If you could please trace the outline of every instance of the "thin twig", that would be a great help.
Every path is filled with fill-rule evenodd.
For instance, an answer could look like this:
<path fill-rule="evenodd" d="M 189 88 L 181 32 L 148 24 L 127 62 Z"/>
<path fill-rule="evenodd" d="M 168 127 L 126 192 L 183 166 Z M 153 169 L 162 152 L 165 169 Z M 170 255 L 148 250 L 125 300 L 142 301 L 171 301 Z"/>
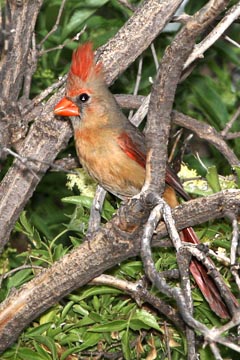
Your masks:
<path fill-rule="evenodd" d="M 183 129 L 181 129 L 177 132 L 175 140 L 171 148 L 171 151 L 168 158 L 168 162 L 171 163 L 173 161 L 174 157 L 175 151 L 179 142 L 183 132 Z"/>
<path fill-rule="evenodd" d="M 58 13 L 56 21 L 52 28 L 47 34 L 41 41 L 38 46 L 39 48 L 40 49 L 41 49 L 44 43 L 58 28 L 63 11 L 65 3 L 66 3 L 66 0 L 62 0 Z"/>
<path fill-rule="evenodd" d="M 221 131 L 221 135 L 225 138 L 228 136 L 226 135 L 231 135 L 233 134 L 228 134 L 229 130 L 230 130 L 234 123 L 240 115 L 240 106 L 239 106 L 234 114 L 230 120 L 226 125 L 224 129 Z"/>
<path fill-rule="evenodd" d="M 34 98 L 32 100 L 30 104 L 24 108 L 22 115 L 22 116 L 26 116 L 30 111 L 40 103 L 49 95 L 55 90 L 59 88 L 59 87 L 63 85 L 67 78 L 67 75 L 66 75 L 62 77 L 58 80 L 58 81 L 54 83 L 46 89 L 44 90 L 38 95 Z"/>
<path fill-rule="evenodd" d="M 231 140 L 236 139 L 240 137 L 240 132 L 237 132 L 233 133 L 228 133 L 225 138 L 227 140 Z"/>
<path fill-rule="evenodd" d="M 142 104 L 132 118 L 131 121 L 135 126 L 139 126 L 139 125 L 143 120 L 146 116 L 148 112 L 149 105 L 150 99 L 150 93 L 145 99 Z"/>
<path fill-rule="evenodd" d="M 231 246 L 230 257 L 231 265 L 235 265 L 236 263 L 237 254 L 237 250 L 239 243 L 239 228 L 238 221 L 236 215 L 232 213 L 231 215 L 232 227 L 232 235 Z"/>
<path fill-rule="evenodd" d="M 159 63 L 156 51 L 154 44 L 153 42 L 151 45 L 152 46 L 150 46 L 153 58 L 156 70 L 157 71 L 158 71 L 159 65 Z"/>
<path fill-rule="evenodd" d="M 214 28 L 200 43 L 196 45 L 193 51 L 187 60 L 184 65 L 184 69 L 185 69 L 193 62 L 197 59 L 203 57 L 204 52 L 212 46 L 223 34 L 240 15 L 240 4 L 239 2 L 233 6 L 227 12 L 225 16 Z"/>
<path fill-rule="evenodd" d="M 136 80 L 134 89 L 133 94 L 135 97 L 138 93 L 138 92 L 142 76 L 142 69 L 143 63 L 143 59 L 141 56 L 138 63 L 138 68 Z M 131 110 L 129 114 L 129 119 L 130 121 L 133 115 L 133 110 Z"/>
<path fill-rule="evenodd" d="M 99 185 L 98 184 L 96 191 L 93 202 L 91 208 L 89 220 L 88 225 L 88 229 L 87 234 L 98 230 L 100 226 L 101 222 L 101 214 L 105 198 L 106 194 L 106 190 L 105 190 Z"/>
<path fill-rule="evenodd" d="M 107 285 L 119 289 L 124 292 L 129 294 L 139 305 L 146 302 L 150 304 L 155 308 L 161 313 L 163 314 L 172 322 L 179 328 L 183 330 L 185 329 L 183 322 L 178 312 L 174 308 L 158 297 L 154 295 L 147 290 L 146 285 L 142 279 L 134 283 L 129 281 L 124 280 L 108 275 L 102 274 L 92 280 L 89 284 L 100 285 Z"/>
<path fill-rule="evenodd" d="M 191 256 L 185 251 L 184 247 L 181 247 L 177 253 L 177 262 L 180 274 L 181 274 L 181 288 L 183 289 L 183 293 L 185 298 L 187 308 L 192 317 L 193 315 L 193 301 L 191 291 L 191 286 L 189 273 L 189 267 L 191 259 Z M 193 329 L 189 327 L 187 327 L 186 332 L 188 352 L 188 358 L 189 360 L 196 359 L 195 334 Z M 169 220 L 172 222 L 172 219 Z M 175 228 L 175 225 L 172 227 Z"/>
<path fill-rule="evenodd" d="M 227 213 L 228 217 L 231 219 L 232 225 L 232 236 L 231 245 L 230 256 L 231 268 L 231 272 L 234 278 L 239 290 L 240 290 L 240 278 L 239 273 L 240 265 L 238 264 L 237 263 L 237 251 L 239 244 L 239 226 L 238 221 L 236 215 L 232 213 L 231 214 Z"/>
<path fill-rule="evenodd" d="M 225 35 L 225 36 L 222 37 L 225 39 L 225 40 L 238 48 L 240 48 L 240 44 L 234 40 L 230 38 L 230 37 Z"/>
<path fill-rule="evenodd" d="M 190 20 L 191 16 L 185 13 L 181 13 L 183 14 L 173 16 L 171 22 L 179 22 L 185 24 Z"/>
<path fill-rule="evenodd" d="M 54 51 L 63 49 L 67 44 L 73 41 L 79 41 L 80 36 L 85 32 L 87 26 L 85 25 L 82 30 L 75 35 L 75 36 L 70 39 L 66 39 L 63 43 L 64 44 L 61 44 L 52 48 L 47 49 L 40 51 L 38 55 L 41 56 L 47 53 Z"/>
<path fill-rule="evenodd" d="M 165 344 L 167 351 L 167 359 L 170 360 L 172 359 L 171 355 L 170 344 L 169 338 L 168 323 L 167 325 L 166 321 L 164 321 L 164 336 Z"/>
<path fill-rule="evenodd" d="M 224 266 L 230 266 L 230 259 L 226 256 L 219 252 L 217 253 L 210 249 L 208 251 L 209 255 L 211 255 L 211 256 L 216 258 L 220 263 L 224 264 Z"/>
<path fill-rule="evenodd" d="M 214 281 L 221 295 L 231 314 L 231 315 L 235 315 L 236 309 L 239 309 L 239 305 L 229 289 L 223 280 L 223 279 L 212 261 L 207 255 L 206 257 L 206 252 L 199 249 L 200 246 L 203 247 L 203 244 L 198 245 L 186 243 L 184 245 L 189 252 L 201 262 L 205 266 L 208 271 L 208 273 L 212 278 Z"/>
<path fill-rule="evenodd" d="M 30 265 L 24 265 L 20 266 L 5 273 L 0 275 L 0 289 L 1 287 L 2 281 L 10 276 L 16 272 L 23 270 L 30 269 L 37 269 L 42 270 L 43 268 L 42 266 Z"/>
<path fill-rule="evenodd" d="M 216 344 L 214 343 L 210 343 L 209 345 L 215 358 L 215 360 L 223 360 L 223 359 Z"/>
<path fill-rule="evenodd" d="M 13 156 L 21 162 L 32 174 L 37 180 L 40 180 L 40 178 L 31 167 L 28 166 L 27 163 L 29 160 L 27 158 L 20 155 L 14 151 L 9 148 L 5 147 L 4 146 L 1 150 L 4 152 L 9 154 Z"/>
<path fill-rule="evenodd" d="M 30 95 L 31 86 L 33 74 L 35 73 L 37 66 L 37 59 L 36 40 L 35 33 L 33 33 L 32 38 L 32 47 L 29 52 L 28 59 L 28 66 L 25 77 L 24 77 L 23 96 L 24 99 L 29 99 Z"/>
<path fill-rule="evenodd" d="M 33 163 L 40 163 L 48 166 L 55 170 L 64 172 L 70 174 L 79 174 L 75 171 L 66 169 L 62 166 L 55 163 L 47 162 L 49 161 L 40 160 L 35 158 L 29 157 L 25 157 L 10 149 L 11 148 L 4 147 L 3 146 L 2 151 L 7 153 L 11 155 L 15 158 L 19 160 L 22 164 L 24 164 L 26 168 L 38 178 L 37 174 L 34 172 L 32 168 L 28 163 L 32 162 Z"/>

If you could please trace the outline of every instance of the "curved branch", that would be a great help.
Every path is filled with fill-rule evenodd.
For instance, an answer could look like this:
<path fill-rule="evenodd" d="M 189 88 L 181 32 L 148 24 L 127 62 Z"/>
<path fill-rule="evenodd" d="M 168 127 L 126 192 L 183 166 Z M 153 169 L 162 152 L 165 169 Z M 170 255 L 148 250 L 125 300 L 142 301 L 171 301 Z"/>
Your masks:
<path fill-rule="evenodd" d="M 173 110 L 171 114 L 171 119 L 173 123 L 180 126 L 190 130 L 194 133 L 201 139 L 207 141 L 215 147 L 224 156 L 231 166 L 240 165 L 240 161 L 229 146 L 227 144 L 224 138 L 224 134 L 217 132 L 215 128 L 210 125 L 203 122 L 197 120 L 189 116 L 174 110 Z M 116 99 L 121 107 L 126 108 L 137 109 L 141 107 L 148 99 L 148 97 L 141 96 L 125 95 L 115 95 Z M 148 110 L 148 104 L 146 104 L 145 114 Z"/>
<path fill-rule="evenodd" d="M 83 244 L 62 258 L 50 268 L 43 271 L 37 276 L 18 290 L 12 293 L 0 306 L 0 351 L 4 351 L 10 344 L 14 342 L 23 329 L 35 318 L 67 294 L 87 283 L 92 279 L 116 264 L 130 257 L 135 256 L 140 252 L 140 242 L 143 232 L 143 226 L 149 214 L 144 204 L 133 198 L 129 203 L 121 207 L 115 217 L 102 228 L 96 232 L 92 233 Z M 190 201 L 176 208 L 172 211 L 176 226 L 179 229 L 195 225 L 202 222 L 213 219 L 223 217 L 226 212 L 240 213 L 240 190 L 228 190 L 208 197 Z M 158 226 L 158 236 L 166 236 L 166 229 L 164 223 Z M 91 240 L 91 246 L 88 245 Z"/>
<path fill-rule="evenodd" d="M 221 134 L 220 134 L 211 126 L 205 123 L 199 121 L 189 116 L 183 114 L 173 110 L 172 115 L 172 121 L 176 124 L 180 126 L 184 127 L 190 130 L 196 134 L 199 138 L 207 141 L 215 147 L 227 160 L 231 166 L 240 165 L 240 160 L 236 156 L 233 151 L 229 148 L 227 144 L 224 140 Z"/>
<path fill-rule="evenodd" d="M 152 88 L 148 114 L 148 119 L 146 131 L 146 140 L 148 152 L 147 158 L 145 183 L 142 191 L 154 191 L 159 194 L 163 193 L 165 186 L 165 174 L 167 159 L 167 150 L 170 127 L 170 119 L 175 93 L 183 68 L 184 64 L 191 52 L 195 44 L 196 37 L 201 35 L 221 11 L 223 11 L 228 2 L 227 0 L 211 0 L 193 16 L 176 36 L 174 40 L 165 52 L 160 65 L 157 77 Z"/>
<path fill-rule="evenodd" d="M 115 78 L 133 62 L 143 49 L 149 46 L 154 37 L 156 37 L 175 11 L 182 1 L 178 0 L 168 1 L 149 0 L 144 2 L 123 27 L 105 46 L 98 51 L 105 68 L 107 70 L 106 77 L 108 83 L 112 82 Z M 53 107 L 59 97 L 63 96 L 64 88 L 62 88 L 57 95 L 52 96 L 43 109 L 41 104 L 34 109 L 35 117 L 38 110 L 38 120 L 34 122 L 30 129 L 29 133 L 22 145 L 18 150 L 18 153 L 26 157 L 30 157 L 44 161 L 53 161 L 60 150 L 64 147 L 71 136 L 72 132 L 68 124 L 56 120 L 53 115 Z M 0 213 L 4 215 L 0 219 L 0 252 L 8 240 L 11 231 L 20 213 L 31 196 L 38 182 L 35 176 L 19 165 L 19 161 L 14 161 L 13 165 L 10 169 L 0 185 Z M 40 179 L 48 168 L 42 165 L 34 168 Z"/>

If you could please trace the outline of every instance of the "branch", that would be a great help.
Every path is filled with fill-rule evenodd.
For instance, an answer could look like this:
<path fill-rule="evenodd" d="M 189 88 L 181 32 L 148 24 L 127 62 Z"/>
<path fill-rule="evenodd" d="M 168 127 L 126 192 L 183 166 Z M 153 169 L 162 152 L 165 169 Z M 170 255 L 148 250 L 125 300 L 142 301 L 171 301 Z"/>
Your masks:
<path fill-rule="evenodd" d="M 227 160 L 231 166 L 240 165 L 240 161 L 224 140 L 221 134 L 220 134 L 211 126 L 205 123 L 198 121 L 191 117 L 180 113 L 176 111 L 172 111 L 172 121 L 177 125 L 179 125 L 188 129 L 195 133 L 199 138 L 207 141 L 215 147 Z"/>
<path fill-rule="evenodd" d="M 231 166 L 240 165 L 240 161 L 234 153 L 232 149 L 228 146 L 224 139 L 225 135 L 217 132 L 215 128 L 210 125 L 197 120 L 189 116 L 173 110 L 171 114 L 171 121 L 175 124 L 185 128 L 196 134 L 199 138 L 208 142 L 214 146 L 224 156 Z M 148 111 L 149 97 L 140 96 L 124 95 L 115 95 L 116 99 L 121 107 L 139 109 L 143 115 L 137 112 L 132 118 L 131 121 L 137 126 L 146 115 Z M 239 113 L 239 108 L 233 118 L 234 122 L 239 114 Z"/>
<path fill-rule="evenodd" d="M 177 85 L 180 79 L 184 64 L 191 52 L 195 44 L 195 40 L 197 36 L 201 35 L 221 11 L 223 11 L 228 2 L 227 0 L 211 0 L 190 19 L 183 28 L 176 36 L 174 40 L 165 52 L 160 65 L 158 74 L 152 89 L 150 100 L 146 133 L 146 140 L 148 152 L 145 183 L 142 192 L 153 191 L 159 194 L 163 193 L 165 186 L 165 171 L 167 159 L 167 150 L 170 127 L 170 118 Z"/>
<path fill-rule="evenodd" d="M 140 53 L 149 46 L 151 42 L 158 34 L 169 20 L 181 2 L 180 0 L 160 3 L 158 0 L 149 0 L 143 2 L 137 10 L 129 20 L 109 42 L 96 53 L 100 56 L 106 70 L 106 77 L 108 84 L 110 83 L 135 60 Z M 18 150 L 18 153 L 24 156 L 38 159 L 42 161 L 47 161 L 52 162 L 60 150 L 65 147 L 72 133 L 70 126 L 65 122 L 57 121 L 53 115 L 53 108 L 58 99 L 64 94 L 64 88 L 62 88 L 57 95 L 53 95 L 46 103 L 43 110 L 41 104 L 34 109 L 34 116 L 38 115 L 34 123 L 31 127 L 27 137 Z M 31 196 L 38 182 L 34 176 L 25 169 L 19 165 L 19 161 L 15 160 L 12 166 L 3 180 L 0 186 L 0 213 L 4 214 L 0 219 L 0 226 L 1 230 L 0 239 L 0 252 L 8 240 L 11 231 L 22 210 Z M 37 175 L 41 178 L 47 169 L 46 165 L 39 165 L 34 168 Z M 34 121 L 34 117 L 27 121 Z"/>
<path fill-rule="evenodd" d="M 31 45 L 31 41 L 39 11 L 42 4 L 43 0 L 26 0 L 19 4 L 15 1 L 8 1 L 8 3 L 5 7 L 5 27 L 4 31 L 6 35 L 5 44 L 8 48 L 0 47 L 1 54 L 0 61 L 0 117 L 1 115 L 0 124 L 1 129 L 0 136 L 0 143 L 2 146 L 6 146 L 18 140 L 22 135 L 26 133 L 27 129 L 21 121 L 20 111 L 17 102 L 22 86 L 24 76 L 26 75 L 28 64 L 28 58 Z"/>
<path fill-rule="evenodd" d="M 98 285 L 107 285 L 121 290 L 125 293 L 128 293 L 138 303 L 146 302 L 150 304 L 165 316 L 169 318 L 170 321 L 183 331 L 186 329 L 183 322 L 177 311 L 164 301 L 158 297 L 150 293 L 146 288 L 144 281 L 141 280 L 135 283 L 120 279 L 118 279 L 112 276 L 103 274 L 97 277 L 90 282 L 89 285 L 93 284 Z"/>
<path fill-rule="evenodd" d="M 194 50 L 189 57 L 184 65 L 184 69 L 185 69 L 193 62 L 197 59 L 203 57 L 204 52 L 212 46 L 224 33 L 229 27 L 240 15 L 240 4 L 239 2 L 233 6 L 228 10 L 223 18 L 206 37 L 199 44 L 195 45 Z"/>
<path fill-rule="evenodd" d="M 31 321 L 67 294 L 89 282 L 91 280 L 116 264 L 138 254 L 140 250 L 140 242 L 143 232 L 143 226 L 149 214 L 146 206 L 134 198 L 126 205 L 121 207 L 115 217 L 103 227 L 86 238 L 87 240 L 82 245 L 63 257 L 50 268 L 43 271 L 37 276 L 18 290 L 13 292 L 0 306 L 0 351 L 4 351 L 12 342 L 14 342 L 20 333 Z M 172 211 L 177 228 L 180 229 L 194 225 L 211 219 L 223 217 L 226 212 L 240 213 L 240 190 L 228 190 L 208 197 L 187 202 Z M 158 236 L 162 236 L 166 235 L 166 229 L 163 223 L 158 226 Z M 89 240 L 91 244 L 89 248 Z"/>
<path fill-rule="evenodd" d="M 141 55 L 143 51 L 147 49 L 152 42 L 170 20 L 182 2 L 182 0 L 163 1 L 155 0 L 145 0 L 137 9 L 131 18 L 126 22 L 118 33 L 105 45 L 100 48 L 97 52 L 97 58 L 99 55 L 99 60 L 103 61 L 104 67 L 107 71 L 105 78 L 107 84 L 110 85 L 130 64 L 134 62 L 137 57 Z"/>

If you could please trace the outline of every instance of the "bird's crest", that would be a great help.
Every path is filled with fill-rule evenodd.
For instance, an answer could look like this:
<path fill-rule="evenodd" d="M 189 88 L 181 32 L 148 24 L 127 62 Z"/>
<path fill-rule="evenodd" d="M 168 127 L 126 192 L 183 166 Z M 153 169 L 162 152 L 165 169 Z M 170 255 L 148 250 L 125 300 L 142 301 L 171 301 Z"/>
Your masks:
<path fill-rule="evenodd" d="M 76 51 L 75 50 L 72 57 L 72 61 L 70 69 L 69 74 L 72 74 L 80 78 L 84 82 L 94 75 L 95 76 L 101 73 L 102 67 L 102 63 L 95 64 L 94 55 L 91 42 L 88 42 L 83 45 L 79 46 Z"/>

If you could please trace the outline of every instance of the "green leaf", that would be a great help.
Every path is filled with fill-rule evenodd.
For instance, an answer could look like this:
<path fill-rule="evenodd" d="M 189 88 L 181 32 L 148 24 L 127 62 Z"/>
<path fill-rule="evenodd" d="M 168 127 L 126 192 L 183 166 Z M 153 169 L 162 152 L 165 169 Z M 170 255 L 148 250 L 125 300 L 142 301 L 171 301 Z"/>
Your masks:
<path fill-rule="evenodd" d="M 214 45 L 214 47 L 218 49 L 222 56 L 222 58 L 223 56 L 226 60 L 227 58 L 234 63 L 239 66 L 240 64 L 239 55 L 238 53 L 234 51 L 234 47 L 226 42 L 227 41 L 223 41 L 219 40 Z"/>
<path fill-rule="evenodd" d="M 107 0 L 94 0 L 96 1 L 90 0 L 92 1 L 88 1 L 88 7 L 83 7 L 82 9 L 74 11 L 74 13 L 70 19 L 67 25 L 63 28 L 62 37 L 64 39 L 68 37 L 73 31 L 80 31 L 80 26 L 82 26 L 85 21 L 92 15 L 93 15 L 96 10 L 103 5 L 109 1 Z"/>
<path fill-rule="evenodd" d="M 196 97 L 196 101 L 195 105 L 200 107 L 208 118 L 209 123 L 213 126 L 218 130 L 223 129 L 229 118 L 228 112 L 226 106 L 222 100 L 221 96 L 217 93 L 216 86 L 213 80 L 208 77 L 204 78 L 198 78 L 191 86 L 192 90 Z"/>
<path fill-rule="evenodd" d="M 75 346 L 77 347 L 71 347 L 66 351 L 63 352 L 60 358 L 60 360 L 64 360 L 70 355 L 74 353 L 78 353 L 79 351 L 79 347 Z"/>
<path fill-rule="evenodd" d="M 104 314 L 103 316 L 93 311 L 89 314 L 89 317 L 95 321 L 95 323 L 103 322 L 104 320 Z"/>
<path fill-rule="evenodd" d="M 41 246 L 41 238 L 39 234 L 39 233 L 30 222 L 27 217 L 26 215 L 26 211 L 22 211 L 22 213 L 21 213 L 18 221 L 15 226 L 15 230 L 26 235 L 33 244 L 38 248 Z"/>
<path fill-rule="evenodd" d="M 91 325 L 95 323 L 95 320 L 94 320 L 88 316 L 85 316 L 84 318 L 77 322 L 76 326 L 78 327 L 82 327 Z"/>
<path fill-rule="evenodd" d="M 239 189 L 240 187 L 240 167 L 238 166 L 234 166 L 233 168 L 237 175 L 237 185 Z"/>
<path fill-rule="evenodd" d="M 134 330 L 138 330 L 144 327 L 143 324 L 146 325 L 151 328 L 161 331 L 161 330 L 157 322 L 155 317 L 149 312 L 143 309 L 137 309 L 135 313 L 132 317 L 130 321 L 130 327 L 134 329 Z M 142 325 L 142 327 L 138 327 Z"/>
<path fill-rule="evenodd" d="M 103 286 L 93 286 L 95 287 L 91 287 L 86 290 L 80 295 L 74 295 L 74 294 L 69 296 L 70 299 L 76 302 L 78 302 L 92 296 L 96 295 L 111 294 L 116 295 L 122 293 L 120 290 L 112 288 L 113 287 Z"/>
<path fill-rule="evenodd" d="M 93 326 L 93 327 L 87 330 L 90 332 L 106 332 L 121 331 L 125 329 L 128 325 L 127 321 L 125 320 L 113 320 L 115 321 L 111 321 L 105 324 Z"/>
<path fill-rule="evenodd" d="M 13 287 L 18 287 L 23 284 L 28 280 L 33 277 L 32 270 L 30 269 L 24 269 L 26 270 L 21 270 L 17 272 L 12 276 L 8 279 L 7 284 L 8 289 L 12 288 Z"/>
<path fill-rule="evenodd" d="M 77 196 L 71 196 L 63 198 L 62 197 L 62 202 L 78 205 L 81 205 L 85 207 L 86 208 L 91 209 L 92 204 L 93 200 L 93 198 L 87 196 L 79 195 Z"/>
<path fill-rule="evenodd" d="M 99 312 L 100 306 L 99 298 L 96 296 L 94 296 L 93 299 L 92 303 L 95 311 L 98 312 Z"/>
<path fill-rule="evenodd" d="M 44 336 L 38 335 L 40 336 L 30 336 L 28 337 L 32 338 L 39 343 L 44 345 L 48 348 L 51 353 L 51 356 L 52 360 L 57 360 L 58 358 L 57 349 L 54 340 L 48 336 Z M 35 359 L 34 356 L 33 359 Z"/>
<path fill-rule="evenodd" d="M 130 343 L 129 336 L 129 332 L 127 329 L 123 334 L 121 338 L 122 347 L 124 358 L 124 359 L 129 360 L 131 360 L 132 359 L 131 354 Z"/>
<path fill-rule="evenodd" d="M 52 323 L 45 323 L 45 324 L 37 326 L 38 327 L 32 328 L 28 331 L 26 335 L 30 337 L 38 336 L 43 334 L 44 333 L 51 327 Z"/>
<path fill-rule="evenodd" d="M 51 323 L 55 320 L 56 320 L 57 316 L 57 312 L 56 308 L 52 307 L 54 308 L 51 308 L 42 315 L 41 316 L 39 321 L 41 325 Z"/>
<path fill-rule="evenodd" d="M 67 315 L 70 310 L 71 310 L 74 303 L 73 301 L 69 301 L 63 309 L 62 312 L 61 317 L 64 319 Z"/>
<path fill-rule="evenodd" d="M 48 356 L 44 357 L 36 352 L 28 348 L 27 348 L 22 347 L 18 349 L 17 353 L 20 359 L 25 360 L 49 360 L 49 358 Z"/>
<path fill-rule="evenodd" d="M 210 186 L 214 193 L 221 191 L 221 188 L 219 179 L 219 175 L 218 175 L 216 166 L 210 166 L 212 167 L 208 167 L 206 177 L 209 186 Z"/>
<path fill-rule="evenodd" d="M 35 348 L 38 354 L 39 355 L 43 357 L 45 359 L 52 360 L 52 358 L 50 354 L 48 354 L 48 352 L 41 346 L 35 341 L 33 341 L 34 348 Z"/>
<path fill-rule="evenodd" d="M 73 311 L 78 313 L 82 315 L 83 316 L 87 316 L 89 313 L 89 311 L 83 308 L 80 304 L 77 304 L 73 306 Z"/>
<path fill-rule="evenodd" d="M 103 338 L 103 335 L 98 333 L 86 333 L 86 335 L 84 339 L 83 340 L 83 344 L 78 347 L 78 351 L 82 351 L 93 346 L 97 345 L 99 341 Z"/>

